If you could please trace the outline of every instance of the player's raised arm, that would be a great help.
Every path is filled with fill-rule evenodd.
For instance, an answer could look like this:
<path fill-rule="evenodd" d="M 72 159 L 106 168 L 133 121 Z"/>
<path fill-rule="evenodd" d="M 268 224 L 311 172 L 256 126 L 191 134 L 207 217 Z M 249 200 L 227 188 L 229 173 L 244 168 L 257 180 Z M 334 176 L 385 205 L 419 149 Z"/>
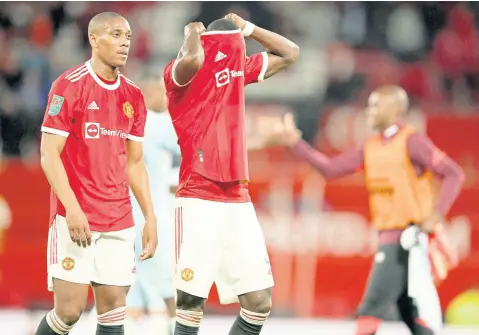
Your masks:
<path fill-rule="evenodd" d="M 172 78 L 176 85 L 181 86 L 186 86 L 195 76 L 203 64 L 205 56 L 200 37 L 205 30 L 204 25 L 200 22 L 193 22 L 184 27 L 184 41 L 173 67 L 172 72 Z"/>
<path fill-rule="evenodd" d="M 235 14 L 229 14 L 225 17 L 231 19 L 240 27 L 245 37 L 251 37 L 263 46 L 267 51 L 267 67 L 265 68 L 265 72 L 261 79 L 266 79 L 272 76 L 288 66 L 295 62 L 299 55 L 299 46 L 290 40 L 276 33 L 257 26 L 250 22 L 246 21 L 237 15 Z"/>
<path fill-rule="evenodd" d="M 69 88 L 65 81 L 59 81 L 54 84 L 49 95 L 47 110 L 42 127 L 41 151 L 41 166 L 52 188 L 65 208 L 66 212 L 66 217 L 72 241 L 85 245 L 91 243 L 91 234 L 86 216 L 82 210 L 76 197 L 69 183 L 66 171 L 60 156 L 65 146 L 70 129 L 69 117 L 72 103 L 72 89 Z"/>

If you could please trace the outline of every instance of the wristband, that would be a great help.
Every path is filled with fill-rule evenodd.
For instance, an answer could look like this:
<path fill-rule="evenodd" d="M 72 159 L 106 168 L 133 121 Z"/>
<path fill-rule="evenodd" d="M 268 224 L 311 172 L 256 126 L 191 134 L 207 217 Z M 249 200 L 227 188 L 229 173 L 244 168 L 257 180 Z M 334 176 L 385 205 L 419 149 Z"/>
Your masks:
<path fill-rule="evenodd" d="M 244 29 L 243 27 L 242 33 L 244 37 L 247 37 L 251 35 L 256 26 L 252 23 L 248 21 L 247 20 Z"/>

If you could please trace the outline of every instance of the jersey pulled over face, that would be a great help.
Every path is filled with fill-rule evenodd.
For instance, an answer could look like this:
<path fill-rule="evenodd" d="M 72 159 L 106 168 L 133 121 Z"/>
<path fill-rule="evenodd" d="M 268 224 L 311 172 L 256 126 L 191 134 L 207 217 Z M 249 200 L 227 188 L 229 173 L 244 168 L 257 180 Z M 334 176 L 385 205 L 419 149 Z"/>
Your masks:
<path fill-rule="evenodd" d="M 182 161 L 180 171 L 180 182 L 179 189 L 183 188 L 193 172 L 197 173 L 211 180 L 218 182 L 227 182 L 249 180 L 248 172 L 245 125 L 245 96 L 244 87 L 249 84 L 262 81 L 268 65 L 267 53 L 256 54 L 246 58 L 245 51 L 245 42 L 240 30 L 233 31 L 213 31 L 202 34 L 201 38 L 205 54 L 205 59 L 203 65 L 191 82 L 180 86 L 175 79 L 174 72 L 176 61 L 172 61 L 165 69 L 164 78 L 167 94 L 168 106 L 178 138 L 182 153 Z"/>
<path fill-rule="evenodd" d="M 146 109 L 140 89 L 120 73 L 115 82 L 107 83 L 96 75 L 89 61 L 64 73 L 53 83 L 48 99 L 48 104 L 42 127 L 42 132 L 67 137 L 66 144 L 60 156 L 66 171 L 70 185 L 82 209 L 86 214 L 92 231 L 105 231 L 120 230 L 133 226 L 126 166 L 126 140 L 142 141 L 146 118 Z M 65 208 L 52 190 L 51 201 L 51 220 L 56 215 L 65 216 Z"/>

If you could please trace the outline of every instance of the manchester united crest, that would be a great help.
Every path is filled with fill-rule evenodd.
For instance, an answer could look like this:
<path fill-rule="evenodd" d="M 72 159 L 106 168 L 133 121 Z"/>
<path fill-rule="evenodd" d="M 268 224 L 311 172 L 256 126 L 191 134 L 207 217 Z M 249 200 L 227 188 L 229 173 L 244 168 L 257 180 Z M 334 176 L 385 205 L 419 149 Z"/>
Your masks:
<path fill-rule="evenodd" d="M 62 260 L 62 266 L 65 270 L 69 271 L 73 269 L 75 265 L 75 263 L 74 259 L 70 258 L 71 257 L 67 257 Z"/>
<path fill-rule="evenodd" d="M 134 114 L 134 110 L 132 106 L 129 102 L 125 102 L 123 105 L 123 111 L 126 117 L 128 118 L 132 118 Z"/>
<path fill-rule="evenodd" d="M 187 281 L 187 282 L 192 280 L 194 276 L 194 272 L 190 268 L 186 268 L 181 271 L 181 276 L 182 280 Z"/>

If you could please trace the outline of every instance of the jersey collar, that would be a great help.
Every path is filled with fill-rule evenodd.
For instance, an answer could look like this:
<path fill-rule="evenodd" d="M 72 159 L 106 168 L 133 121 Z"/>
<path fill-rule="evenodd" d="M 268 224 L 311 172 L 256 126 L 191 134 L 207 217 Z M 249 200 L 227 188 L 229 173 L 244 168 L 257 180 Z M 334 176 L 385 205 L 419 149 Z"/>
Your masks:
<path fill-rule="evenodd" d="M 201 34 L 201 36 L 218 35 L 224 35 L 240 33 L 243 32 L 239 29 L 234 30 L 218 31 L 206 31 Z"/>
<path fill-rule="evenodd" d="M 383 138 L 390 138 L 397 134 L 402 127 L 403 126 L 402 123 L 398 122 L 394 124 L 385 129 L 381 134 Z"/>
<path fill-rule="evenodd" d="M 120 85 L 120 75 L 118 75 L 116 82 L 112 84 L 108 84 L 101 80 L 98 76 L 94 71 L 91 65 L 91 61 L 89 59 L 85 64 L 90 74 L 96 82 L 99 85 L 103 88 L 107 89 L 108 90 L 116 90 Z"/>

